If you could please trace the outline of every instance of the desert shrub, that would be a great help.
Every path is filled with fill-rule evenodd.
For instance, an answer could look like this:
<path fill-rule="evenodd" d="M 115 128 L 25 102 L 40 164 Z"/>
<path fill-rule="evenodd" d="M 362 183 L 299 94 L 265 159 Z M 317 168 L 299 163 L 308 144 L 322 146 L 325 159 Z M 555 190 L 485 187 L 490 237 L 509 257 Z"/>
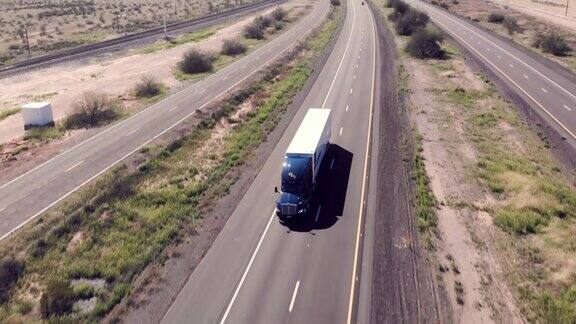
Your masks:
<path fill-rule="evenodd" d="M 271 17 L 266 15 L 267 16 L 259 16 L 254 19 L 260 22 L 260 23 L 263 27 L 264 28 L 270 27 L 272 24 L 272 19 Z"/>
<path fill-rule="evenodd" d="M 281 30 L 285 28 L 286 24 L 282 21 L 276 21 L 274 24 L 275 31 L 276 30 Z"/>
<path fill-rule="evenodd" d="M 110 121 L 118 117 L 118 104 L 116 100 L 111 100 L 107 94 L 100 92 L 86 92 L 81 99 L 74 104 L 73 113 L 64 120 L 64 127 L 68 129 L 73 129 L 97 126 Z"/>
<path fill-rule="evenodd" d="M 439 59 L 444 57 L 444 52 L 441 47 L 441 43 L 443 40 L 443 38 L 439 31 L 431 29 L 421 29 L 416 31 L 408 42 L 405 49 L 406 52 L 413 57 L 417 58 L 422 59 L 434 58 Z"/>
<path fill-rule="evenodd" d="M 410 9 L 403 15 L 396 20 L 395 26 L 396 30 L 399 35 L 407 36 L 412 35 L 416 31 L 425 27 L 428 23 L 429 19 L 428 15 L 418 10 Z"/>
<path fill-rule="evenodd" d="M 221 53 L 225 55 L 234 56 L 245 53 L 247 50 L 246 46 L 239 41 L 238 40 L 226 39 L 228 40 L 224 40 L 223 45 L 221 51 Z"/>
<path fill-rule="evenodd" d="M 213 58 L 210 54 L 194 49 L 192 49 L 185 53 L 183 59 L 179 62 L 178 66 L 181 71 L 187 74 L 193 74 L 211 72 L 213 69 Z"/>
<path fill-rule="evenodd" d="M 541 48 L 545 52 L 558 56 L 564 56 L 572 50 L 564 38 L 560 35 L 553 32 L 545 34 L 539 34 L 537 35 L 533 45 L 537 48 Z"/>
<path fill-rule="evenodd" d="M 249 39 L 259 39 L 259 40 L 264 38 L 264 29 L 265 27 L 263 26 L 261 21 L 257 19 L 256 18 L 253 22 L 245 26 L 243 32 L 245 37 Z"/>
<path fill-rule="evenodd" d="M 42 295 L 40 301 L 40 309 L 41 313 L 44 318 L 49 318 L 54 315 L 59 316 L 67 314 L 73 310 L 73 306 L 75 299 L 75 294 L 69 281 L 58 279 L 49 280 L 46 290 Z"/>
<path fill-rule="evenodd" d="M 144 76 L 141 80 L 136 86 L 135 91 L 136 96 L 141 98 L 150 97 L 154 97 L 162 92 L 162 84 L 154 79 L 152 76 Z"/>
<path fill-rule="evenodd" d="M 393 11 L 388 17 L 391 21 L 395 21 L 397 20 L 407 13 L 410 9 L 410 7 L 404 2 L 400 0 L 390 0 L 390 4 L 393 9 Z"/>
<path fill-rule="evenodd" d="M 274 20 L 279 21 L 281 21 L 285 19 L 287 14 L 286 10 L 280 7 L 278 7 L 272 11 L 271 16 Z"/>
<path fill-rule="evenodd" d="M 9 298 L 9 294 L 10 290 L 18 280 L 23 270 L 23 264 L 11 256 L 3 258 L 0 262 L 0 304 L 7 302 Z"/>
<path fill-rule="evenodd" d="M 506 18 L 504 14 L 493 12 L 488 16 L 487 21 L 491 23 L 495 23 L 500 24 L 504 22 L 505 18 Z"/>
<path fill-rule="evenodd" d="M 521 29 L 516 18 L 512 17 L 506 17 L 502 23 L 503 25 L 507 30 L 510 35 L 514 34 L 516 32 L 521 32 Z"/>
<path fill-rule="evenodd" d="M 339 6 L 341 5 L 341 1 L 339 0 L 330 0 L 330 4 L 333 6 Z"/>

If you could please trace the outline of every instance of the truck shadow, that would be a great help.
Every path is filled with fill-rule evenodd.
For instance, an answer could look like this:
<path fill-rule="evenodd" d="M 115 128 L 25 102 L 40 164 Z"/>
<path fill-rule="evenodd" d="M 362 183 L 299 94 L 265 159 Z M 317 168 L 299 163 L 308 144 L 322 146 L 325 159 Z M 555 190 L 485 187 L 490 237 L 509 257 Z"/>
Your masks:
<path fill-rule="evenodd" d="M 331 144 L 327 152 L 318 175 L 318 184 L 307 214 L 304 218 L 280 222 L 292 231 L 305 232 L 316 230 L 326 229 L 333 226 L 343 214 L 353 155 L 354 154 L 335 144 Z"/>

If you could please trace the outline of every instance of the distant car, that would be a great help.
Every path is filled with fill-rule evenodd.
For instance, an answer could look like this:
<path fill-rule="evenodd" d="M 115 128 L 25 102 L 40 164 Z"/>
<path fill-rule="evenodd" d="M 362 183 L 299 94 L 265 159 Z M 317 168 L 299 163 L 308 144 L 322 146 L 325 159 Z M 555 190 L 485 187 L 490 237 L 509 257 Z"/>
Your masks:
<path fill-rule="evenodd" d="M 361 3 L 361 5 L 364 5 L 365 4 L 363 0 Z"/>

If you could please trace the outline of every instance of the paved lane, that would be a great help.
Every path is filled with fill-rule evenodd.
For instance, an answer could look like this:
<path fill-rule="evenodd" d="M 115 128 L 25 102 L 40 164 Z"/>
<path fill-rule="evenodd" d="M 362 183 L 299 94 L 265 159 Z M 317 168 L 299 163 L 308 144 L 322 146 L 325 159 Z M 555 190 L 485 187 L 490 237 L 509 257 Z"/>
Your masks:
<path fill-rule="evenodd" d="M 347 323 L 355 321 L 360 270 L 358 266 L 361 250 L 362 216 L 368 199 L 367 168 L 371 161 L 368 152 L 371 116 L 373 112 L 373 95 L 376 47 L 375 28 L 370 10 L 358 1 L 348 1 L 348 13 L 340 38 L 313 88 L 270 157 L 220 234 L 164 318 L 164 323 L 177 323 L 193 318 L 196 323 Z M 304 224 L 282 225 L 274 214 L 275 195 L 273 188 L 278 185 L 284 153 L 309 107 L 320 107 L 333 109 L 332 139 L 333 149 L 324 164 L 319 203 L 310 214 L 310 221 Z"/>

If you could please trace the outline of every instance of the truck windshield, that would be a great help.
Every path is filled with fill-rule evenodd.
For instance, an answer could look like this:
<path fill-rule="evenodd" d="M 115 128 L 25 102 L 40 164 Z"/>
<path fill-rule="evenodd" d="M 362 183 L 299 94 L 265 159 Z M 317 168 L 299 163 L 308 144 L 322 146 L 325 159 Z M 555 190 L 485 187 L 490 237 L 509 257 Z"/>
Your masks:
<path fill-rule="evenodd" d="M 311 179 L 307 179 L 311 170 L 311 158 L 307 157 L 286 157 L 283 164 L 282 179 L 282 191 L 287 193 L 298 194 L 307 193 L 309 189 Z"/>

